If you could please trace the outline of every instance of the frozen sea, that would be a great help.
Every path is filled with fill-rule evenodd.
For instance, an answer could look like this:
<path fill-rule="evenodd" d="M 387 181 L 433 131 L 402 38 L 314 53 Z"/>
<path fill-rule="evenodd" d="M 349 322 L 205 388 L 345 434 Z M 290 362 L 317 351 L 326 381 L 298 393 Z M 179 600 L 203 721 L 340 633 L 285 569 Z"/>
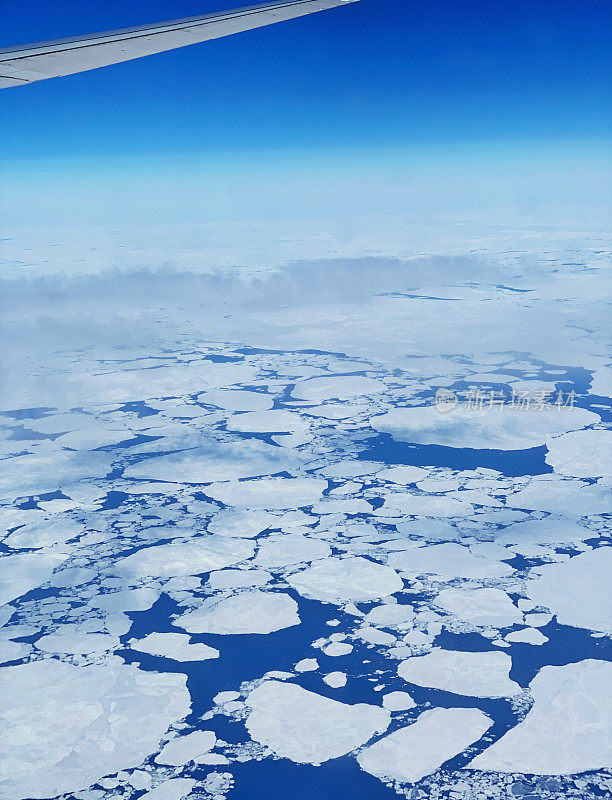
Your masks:
<path fill-rule="evenodd" d="M 234 229 L 175 228 L 149 236 L 126 231 L 9 232 L 4 251 L 0 409 L 0 799 L 139 800 L 337 800 L 563 798 L 593 800 L 611 796 L 611 713 L 610 399 L 612 385 L 607 344 L 610 241 L 598 226 L 495 221 L 483 226 L 467 219 L 450 227 L 369 220 L 362 230 L 250 229 L 238 245 Z M 273 259 L 263 258 L 269 240 L 277 242 Z"/>

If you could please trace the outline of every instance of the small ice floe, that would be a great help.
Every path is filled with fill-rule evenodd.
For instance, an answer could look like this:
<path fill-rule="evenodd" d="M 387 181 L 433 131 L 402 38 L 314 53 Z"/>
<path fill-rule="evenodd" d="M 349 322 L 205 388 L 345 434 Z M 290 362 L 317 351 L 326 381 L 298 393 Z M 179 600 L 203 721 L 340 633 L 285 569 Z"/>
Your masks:
<path fill-rule="evenodd" d="M 345 686 L 347 682 L 347 678 L 346 673 L 339 671 L 335 671 L 324 675 L 323 680 L 326 684 L 332 688 L 341 688 Z"/>

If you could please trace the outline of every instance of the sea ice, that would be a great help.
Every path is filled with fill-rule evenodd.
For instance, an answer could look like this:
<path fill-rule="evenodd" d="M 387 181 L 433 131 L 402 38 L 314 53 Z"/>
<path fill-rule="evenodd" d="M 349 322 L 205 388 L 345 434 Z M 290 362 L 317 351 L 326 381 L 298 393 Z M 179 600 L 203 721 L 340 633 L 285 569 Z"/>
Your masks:
<path fill-rule="evenodd" d="M 546 456 L 546 462 L 551 465 L 556 473 L 577 477 L 589 477 L 610 476 L 612 467 L 612 431 L 596 429 L 575 431 L 547 441 L 548 452 Z"/>
<path fill-rule="evenodd" d="M 347 677 L 345 673 L 340 671 L 337 671 L 326 674 L 323 678 L 323 681 L 332 688 L 342 688 L 346 685 L 347 681 Z"/>
<path fill-rule="evenodd" d="M 191 791 L 196 784 L 196 780 L 189 778 L 173 778 L 160 783 L 156 787 L 142 795 L 140 800 L 182 800 L 189 795 Z"/>
<path fill-rule="evenodd" d="M 326 602 L 339 603 L 350 601 L 371 600 L 388 596 L 402 589 L 404 583 L 393 569 L 361 557 L 338 558 L 334 557 L 321 561 L 302 571 L 295 573 L 287 578 L 287 582 L 302 595 Z"/>
<path fill-rule="evenodd" d="M 471 768 L 488 771 L 542 774 L 570 774 L 607 767 L 611 757 L 609 723 L 612 713 L 612 663 L 590 659 L 562 666 L 544 666 L 530 684 L 535 703 L 523 721 L 509 731 L 470 763 Z"/>
<path fill-rule="evenodd" d="M 426 445 L 441 445 L 446 447 L 480 449 L 517 450 L 541 446 L 549 437 L 599 422 L 599 416 L 582 408 L 553 408 L 541 411 L 496 406 L 480 410 L 459 406 L 444 413 L 434 406 L 427 406 L 407 408 L 395 408 L 385 414 L 371 418 L 371 425 L 378 431 L 389 434 L 396 440 Z"/>
<path fill-rule="evenodd" d="M 191 709 L 185 675 L 142 671 L 113 657 L 100 666 L 75 666 L 52 658 L 0 669 L 0 790 L 5 800 L 21 800 L 25 798 L 47 798 L 87 788 L 104 776 L 139 764 L 152 752 L 156 751 L 169 726 L 187 715 Z"/>
<path fill-rule="evenodd" d="M 512 573 L 512 568 L 507 564 L 481 557 L 472 555 L 468 548 L 452 543 L 446 543 L 437 545 L 423 547 L 391 554 L 388 564 L 398 571 L 414 575 L 427 574 L 433 576 L 433 580 L 448 581 L 458 577 L 474 579 L 495 578 L 506 576 Z M 511 557 L 512 553 L 508 553 L 506 557 Z"/>
<path fill-rule="evenodd" d="M 289 595 L 278 592 L 266 592 L 255 590 L 243 592 L 220 600 L 209 598 L 203 602 L 199 608 L 182 615 L 173 623 L 191 633 L 236 634 L 265 634 L 285 628 L 300 624 L 297 604 Z"/>
<path fill-rule="evenodd" d="M 605 632 L 612 631 L 612 584 L 610 580 L 612 573 L 612 547 L 601 547 L 573 557 L 564 562 L 540 566 L 533 569 L 541 576 L 526 584 L 526 593 L 535 603 L 550 609 L 557 617 L 558 622 L 565 625 Z"/>
<path fill-rule="evenodd" d="M 386 386 L 382 381 L 360 376 L 335 376 L 331 377 L 317 377 L 297 382 L 292 392 L 294 398 L 318 402 L 334 399 L 343 400 L 349 398 L 374 395 L 386 391 Z"/>
<path fill-rule="evenodd" d="M 435 604 L 466 623 L 478 626 L 490 626 L 502 628 L 522 623 L 523 619 L 521 612 L 512 602 L 509 596 L 501 590 L 492 588 L 474 589 L 473 590 L 448 588 L 441 591 L 434 600 Z"/>
<path fill-rule="evenodd" d="M 404 783 L 413 783 L 437 770 L 443 763 L 461 752 L 484 735 L 492 723 L 489 717 L 476 708 L 436 708 L 422 713 L 415 722 L 386 736 L 361 752 L 357 759 L 362 769 L 380 779 L 398 781 Z"/>
<path fill-rule="evenodd" d="M 302 562 L 309 562 L 331 556 L 331 550 L 328 545 L 323 542 L 298 534 L 282 534 L 265 539 L 261 544 L 254 562 L 257 566 L 265 568 L 281 567 Z"/>
<path fill-rule="evenodd" d="M 113 573 L 136 580 L 148 577 L 163 578 L 201 574 L 233 565 L 251 557 L 256 549 L 250 541 L 214 536 L 206 536 L 187 542 L 159 545 L 141 549 L 117 562 L 113 568 Z"/>
<path fill-rule="evenodd" d="M 288 758 L 298 763 L 319 764 L 330 759 L 344 755 L 365 743 L 374 735 L 386 730 L 391 719 L 388 710 L 362 703 L 349 705 L 322 696 L 294 684 L 276 681 L 266 681 L 248 694 L 246 703 L 251 710 L 246 725 L 251 737 L 256 741 L 269 747 L 277 756 Z"/>
<path fill-rule="evenodd" d="M 182 736 L 178 736 L 170 741 L 155 758 L 156 763 L 173 766 L 183 766 L 192 761 L 197 760 L 200 755 L 209 751 L 215 746 L 216 740 L 215 734 L 211 731 L 196 731 Z"/>
<path fill-rule="evenodd" d="M 521 691 L 521 687 L 508 677 L 513 662 L 506 653 L 496 651 L 476 652 L 436 649 L 426 655 L 413 657 L 401 662 L 398 668 L 398 675 L 408 682 L 421 686 L 439 689 L 461 695 L 481 697 L 501 697 L 514 695 Z"/>
<path fill-rule="evenodd" d="M 383 695 L 382 702 L 383 707 L 391 711 L 401 711 L 408 710 L 416 706 L 416 703 L 408 693 L 403 691 L 394 691 Z"/>
<path fill-rule="evenodd" d="M 162 633 L 154 632 L 137 641 L 130 642 L 130 649 L 156 656 L 166 657 L 181 662 L 198 661 L 219 658 L 219 651 L 202 643 L 189 643 L 189 635 L 177 633 Z"/>
<path fill-rule="evenodd" d="M 22 596 L 49 580 L 55 568 L 62 564 L 68 557 L 67 553 L 29 553 L 0 556 L 0 606 Z"/>
<path fill-rule="evenodd" d="M 323 492 L 327 487 L 327 481 L 313 478 L 277 478 L 271 477 L 257 480 L 229 481 L 225 483 L 216 483 L 206 489 L 206 495 L 227 505 L 242 506 L 253 509 L 261 509 L 276 510 L 300 508 L 310 506 L 318 500 Z"/>

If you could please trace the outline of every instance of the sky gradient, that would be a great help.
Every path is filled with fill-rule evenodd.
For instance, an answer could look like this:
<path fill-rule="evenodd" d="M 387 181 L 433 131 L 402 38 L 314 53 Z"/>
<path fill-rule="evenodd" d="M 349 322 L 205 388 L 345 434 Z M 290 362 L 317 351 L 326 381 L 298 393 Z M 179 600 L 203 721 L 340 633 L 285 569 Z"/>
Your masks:
<path fill-rule="evenodd" d="M 305 193 L 311 175 L 327 175 L 334 186 L 348 171 L 357 184 L 368 170 L 379 171 L 378 183 L 398 184 L 398 173 L 407 176 L 403 184 L 439 186 L 440 198 L 469 175 L 490 186 L 525 175 L 510 200 L 554 193 L 574 180 L 570 193 L 591 187 L 595 203 L 605 200 L 605 173 L 611 137 L 612 6 L 599 0 L 578 4 L 556 0 L 459 3 L 441 0 L 425 3 L 400 0 L 365 0 L 350 6 L 111 67 L 2 92 L 0 141 L 5 175 L 0 191 L 15 198 L 14 216 L 21 214 L 17 193 L 35 202 L 36 188 L 68 197 L 86 178 L 103 183 L 112 195 L 123 181 L 149 192 L 152 179 L 166 182 L 169 192 L 181 192 L 193 177 L 253 173 L 263 192 L 278 197 L 279 186 L 295 180 Z M 142 0 L 78 3 L 74 0 L 35 0 L 27 5 L 4 0 L 2 44 L 11 45 L 205 13 L 241 5 L 235 0 Z M 544 165 L 544 173 L 567 168 L 567 180 L 529 184 L 535 165 Z M 321 194 L 328 189 L 322 176 L 312 191 Z M 486 205 L 487 192 L 476 192 Z"/>

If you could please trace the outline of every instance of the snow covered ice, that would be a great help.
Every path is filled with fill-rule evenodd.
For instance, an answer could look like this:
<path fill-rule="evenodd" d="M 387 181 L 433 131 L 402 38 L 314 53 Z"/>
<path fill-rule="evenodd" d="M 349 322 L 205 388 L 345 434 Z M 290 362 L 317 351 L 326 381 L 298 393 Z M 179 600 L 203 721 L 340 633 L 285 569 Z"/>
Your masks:
<path fill-rule="evenodd" d="M 609 369 L 605 351 L 604 264 L 610 246 L 600 231 L 505 223 L 488 227 L 486 246 L 469 239 L 469 224 L 444 243 L 446 255 L 405 253 L 397 261 L 377 256 L 321 262 L 177 275 L 151 261 L 151 272 L 37 277 L 26 285 L 4 280 L 4 317 L 21 334 L 2 355 L 0 519 L 0 797 L 10 800 L 184 800 L 290 798 L 310 783 L 330 795 L 341 784 L 354 800 L 413 798 L 504 800 L 509 797 L 596 800 L 610 792 L 610 498 Z M 451 394 L 452 408 L 440 404 L 440 390 Z M 104 314 L 91 299 L 104 292 Z"/>

